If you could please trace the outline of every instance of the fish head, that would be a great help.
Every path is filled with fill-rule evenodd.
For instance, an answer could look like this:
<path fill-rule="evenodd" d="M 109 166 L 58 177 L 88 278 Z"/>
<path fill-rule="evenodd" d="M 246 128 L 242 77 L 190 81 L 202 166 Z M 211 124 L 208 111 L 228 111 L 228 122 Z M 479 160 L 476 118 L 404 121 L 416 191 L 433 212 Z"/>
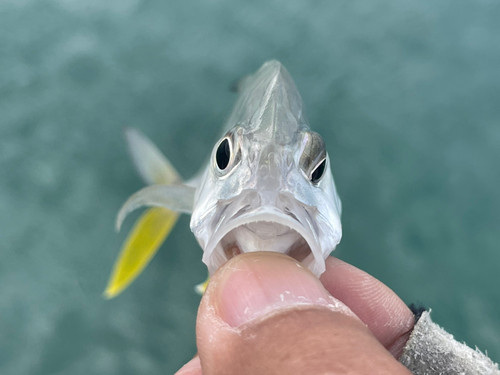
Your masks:
<path fill-rule="evenodd" d="M 287 254 L 299 260 L 317 276 L 324 272 L 326 258 L 341 240 L 340 212 L 341 206 L 330 168 L 330 162 L 324 142 L 320 135 L 310 130 L 302 110 L 302 100 L 289 74 L 279 62 L 267 62 L 254 76 L 247 78 L 234 111 L 229 120 L 229 129 L 215 145 L 196 193 L 191 221 L 191 229 L 204 251 L 203 260 L 211 274 L 232 257 L 241 253 L 260 251 L 272 251 Z"/>

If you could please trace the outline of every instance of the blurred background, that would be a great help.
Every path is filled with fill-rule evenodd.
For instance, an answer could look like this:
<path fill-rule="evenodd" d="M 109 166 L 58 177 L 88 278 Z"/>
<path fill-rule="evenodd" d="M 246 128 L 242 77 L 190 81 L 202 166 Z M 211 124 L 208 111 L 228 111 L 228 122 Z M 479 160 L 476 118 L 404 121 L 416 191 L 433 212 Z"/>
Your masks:
<path fill-rule="evenodd" d="M 249 2 L 222 0 L 1 0 L 0 13 L 0 373 L 8 375 L 91 374 L 171 374 L 195 354 L 195 321 L 199 298 L 192 289 L 207 276 L 200 250 L 189 229 L 189 217 L 185 215 L 142 276 L 118 298 L 108 301 L 100 298 L 121 244 L 134 219 L 127 220 L 121 234 L 114 233 L 114 216 L 127 197 L 143 186 L 128 157 L 122 131 L 125 126 L 137 127 L 155 141 L 184 177 L 192 176 L 206 159 L 236 98 L 228 89 L 235 80 L 258 69 L 263 62 L 275 57 L 288 68 L 302 94 L 312 128 L 324 136 L 343 205 L 344 237 L 335 255 L 374 275 L 396 291 L 406 303 L 419 302 L 433 309 L 433 319 L 458 339 L 489 353 L 492 359 L 500 362 L 500 169 L 500 2 L 489 0 L 344 0 L 334 1 L 262 0 Z"/>

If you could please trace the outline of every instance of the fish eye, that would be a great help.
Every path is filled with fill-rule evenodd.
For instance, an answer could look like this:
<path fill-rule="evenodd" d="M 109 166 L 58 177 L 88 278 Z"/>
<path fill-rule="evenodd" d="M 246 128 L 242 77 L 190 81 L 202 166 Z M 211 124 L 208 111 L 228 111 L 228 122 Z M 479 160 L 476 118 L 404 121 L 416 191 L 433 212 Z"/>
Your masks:
<path fill-rule="evenodd" d="M 324 174 L 326 169 L 326 159 L 323 159 L 316 167 L 313 171 L 310 179 L 312 183 L 316 184 L 320 181 Z"/>
<path fill-rule="evenodd" d="M 231 158 L 231 148 L 230 143 L 228 138 L 226 136 L 220 143 L 217 148 L 215 157 L 217 166 L 221 171 L 224 171 L 228 166 L 230 162 Z"/>
<path fill-rule="evenodd" d="M 325 174 L 327 167 L 327 156 L 325 144 L 322 138 L 319 134 L 312 131 L 303 132 L 302 143 L 301 141 L 302 146 L 300 150 L 300 157 L 298 165 L 306 178 L 313 184 L 318 184 Z"/>

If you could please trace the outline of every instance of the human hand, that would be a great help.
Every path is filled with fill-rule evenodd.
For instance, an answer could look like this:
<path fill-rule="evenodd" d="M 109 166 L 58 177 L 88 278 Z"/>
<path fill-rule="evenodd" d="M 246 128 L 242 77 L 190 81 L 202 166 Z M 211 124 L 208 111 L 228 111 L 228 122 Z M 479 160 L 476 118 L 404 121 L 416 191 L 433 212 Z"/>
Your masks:
<path fill-rule="evenodd" d="M 413 314 L 399 297 L 385 285 L 366 273 L 333 257 L 326 259 L 326 271 L 318 281 L 307 269 L 290 257 L 270 252 L 260 252 L 240 255 L 230 260 L 215 273 L 201 302 L 197 319 L 197 337 L 198 355 L 178 371 L 176 375 L 295 374 L 411 374 L 408 370 L 397 361 L 414 325 Z"/>

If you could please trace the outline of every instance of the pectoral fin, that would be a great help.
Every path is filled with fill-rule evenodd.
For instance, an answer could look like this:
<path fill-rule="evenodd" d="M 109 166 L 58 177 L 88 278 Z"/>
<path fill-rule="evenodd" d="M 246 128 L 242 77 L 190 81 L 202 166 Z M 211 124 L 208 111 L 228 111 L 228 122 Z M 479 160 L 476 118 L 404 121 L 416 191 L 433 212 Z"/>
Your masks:
<path fill-rule="evenodd" d="M 123 221 L 128 214 L 136 209 L 145 206 L 151 206 L 168 208 L 173 211 L 184 213 L 191 213 L 193 205 L 195 190 L 195 188 L 185 185 L 153 185 L 142 189 L 130 197 L 124 204 L 117 215 L 116 224 L 116 229 L 119 230 Z"/>
<path fill-rule="evenodd" d="M 154 143 L 138 130 L 131 128 L 126 128 L 125 135 L 130 155 L 139 174 L 148 185 L 157 184 L 163 184 L 167 185 L 177 183 L 181 181 L 180 176 L 170 162 L 156 146 Z"/>
<path fill-rule="evenodd" d="M 137 221 L 134 227 L 131 231 L 123 246 L 119 256 L 116 262 L 111 276 L 104 294 L 105 298 L 112 298 L 118 295 L 132 283 L 139 275 L 151 260 L 174 226 L 179 216 L 177 212 L 161 207 L 154 207 L 147 210 Z"/>

